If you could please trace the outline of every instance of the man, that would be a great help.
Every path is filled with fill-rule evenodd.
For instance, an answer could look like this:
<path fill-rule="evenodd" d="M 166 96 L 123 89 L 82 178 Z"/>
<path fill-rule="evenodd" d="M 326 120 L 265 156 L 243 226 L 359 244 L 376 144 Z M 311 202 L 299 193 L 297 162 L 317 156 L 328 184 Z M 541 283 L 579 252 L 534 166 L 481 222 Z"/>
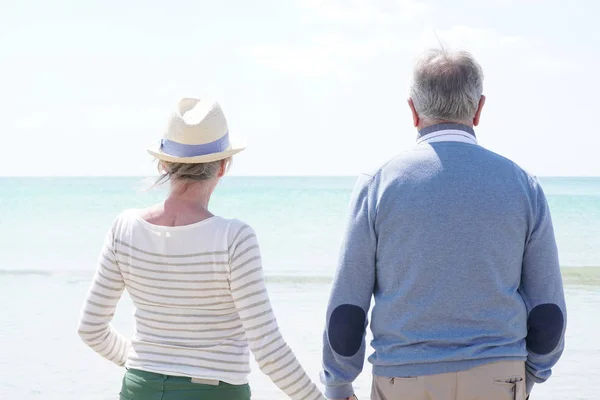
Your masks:
<path fill-rule="evenodd" d="M 372 400 L 475 400 L 526 399 L 534 384 L 548 379 L 563 350 L 566 314 L 562 282 L 554 234 L 547 201 L 538 182 L 512 162 L 478 145 L 473 128 L 478 125 L 485 98 L 482 94 L 483 71 L 469 53 L 431 50 L 416 64 L 409 102 L 418 136 L 416 147 L 397 156 L 374 173 L 360 177 L 352 196 L 349 220 L 328 307 L 324 346 L 322 379 L 329 399 L 353 398 L 352 382 L 362 371 L 365 353 L 365 332 L 371 297 L 375 299 L 371 320 L 374 353 L 368 358 L 373 366 Z"/>

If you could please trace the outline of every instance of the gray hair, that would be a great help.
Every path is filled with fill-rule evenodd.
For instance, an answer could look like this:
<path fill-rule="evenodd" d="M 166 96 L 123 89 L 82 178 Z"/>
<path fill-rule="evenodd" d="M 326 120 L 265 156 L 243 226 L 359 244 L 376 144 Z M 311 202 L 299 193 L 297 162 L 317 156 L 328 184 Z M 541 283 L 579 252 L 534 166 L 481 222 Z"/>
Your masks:
<path fill-rule="evenodd" d="M 456 52 L 451 52 L 444 49 L 432 49 L 427 52 L 417 63 L 414 69 L 410 92 L 410 96 L 420 117 L 435 120 L 458 122 L 464 122 L 472 120 L 476 113 L 483 90 L 483 73 L 480 66 L 470 53 L 464 51 Z"/>
<path fill-rule="evenodd" d="M 158 169 L 161 174 L 155 183 L 155 186 L 162 184 L 168 181 L 204 181 L 212 179 L 216 177 L 223 161 L 229 167 L 231 163 L 231 159 L 225 159 L 212 162 L 202 163 L 177 163 L 162 161 L 158 161 Z"/>

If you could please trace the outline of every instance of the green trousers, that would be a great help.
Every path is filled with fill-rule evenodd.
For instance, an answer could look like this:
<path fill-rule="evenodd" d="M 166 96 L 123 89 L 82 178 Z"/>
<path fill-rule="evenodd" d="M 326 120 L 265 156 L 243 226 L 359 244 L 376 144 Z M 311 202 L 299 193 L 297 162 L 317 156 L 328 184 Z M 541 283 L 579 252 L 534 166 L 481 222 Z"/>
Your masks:
<path fill-rule="evenodd" d="M 250 400 L 251 396 L 249 385 L 232 385 L 222 382 L 217 386 L 194 383 L 192 383 L 190 378 L 165 375 L 132 369 L 127 371 L 124 377 L 120 394 L 120 400 Z"/>

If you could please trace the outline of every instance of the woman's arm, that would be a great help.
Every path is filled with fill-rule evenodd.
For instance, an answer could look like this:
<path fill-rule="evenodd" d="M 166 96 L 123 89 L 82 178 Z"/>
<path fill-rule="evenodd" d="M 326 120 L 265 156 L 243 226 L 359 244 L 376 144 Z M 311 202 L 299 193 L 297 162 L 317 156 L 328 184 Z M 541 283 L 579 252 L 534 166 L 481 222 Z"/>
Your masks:
<path fill-rule="evenodd" d="M 244 327 L 249 345 L 261 370 L 285 393 L 293 400 L 318 400 L 325 399 L 314 383 L 310 379 L 300 365 L 295 356 L 280 334 L 276 319 L 273 313 L 264 280 L 260 253 L 256 236 L 253 229 L 246 225 L 237 229 L 231 242 L 230 253 L 230 283 L 233 299 Z"/>
<path fill-rule="evenodd" d="M 113 328 L 110 324 L 119 300 L 124 289 L 124 281 L 116 261 L 113 246 L 113 234 L 111 230 L 106 239 L 101 255 L 96 273 L 85 302 L 78 327 L 78 334 L 87 345 L 104 357 L 120 366 L 124 366 L 129 348 L 129 342 Z"/>

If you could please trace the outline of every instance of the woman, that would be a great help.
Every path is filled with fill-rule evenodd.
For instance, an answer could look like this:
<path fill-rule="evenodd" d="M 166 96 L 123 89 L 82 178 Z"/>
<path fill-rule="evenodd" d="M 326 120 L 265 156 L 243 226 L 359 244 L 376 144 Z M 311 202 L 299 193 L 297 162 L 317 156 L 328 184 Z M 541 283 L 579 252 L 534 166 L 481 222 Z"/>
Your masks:
<path fill-rule="evenodd" d="M 248 345 L 262 370 L 291 399 L 324 399 L 314 383 L 310 380 L 281 336 L 266 291 L 257 239 L 253 229 L 243 222 L 215 216 L 208 211 L 209 200 L 219 180 L 225 173 L 233 155 L 243 150 L 244 146 L 230 140 L 226 120 L 218 104 L 210 101 L 186 98 L 179 102 L 178 109 L 171 117 L 166 134 L 157 147 L 148 150 L 158 161 L 162 175 L 159 182 L 170 181 L 171 191 L 164 203 L 142 210 L 126 210 L 116 219 L 106 239 L 96 274 L 84 306 L 79 328 L 80 337 L 97 352 L 118 365 L 127 367 L 120 395 L 122 400 L 228 399 L 234 400 L 251 399 L 247 378 L 250 371 Z M 122 293 L 126 287 L 135 305 L 135 332 L 130 342 L 111 327 L 110 322 Z"/>

